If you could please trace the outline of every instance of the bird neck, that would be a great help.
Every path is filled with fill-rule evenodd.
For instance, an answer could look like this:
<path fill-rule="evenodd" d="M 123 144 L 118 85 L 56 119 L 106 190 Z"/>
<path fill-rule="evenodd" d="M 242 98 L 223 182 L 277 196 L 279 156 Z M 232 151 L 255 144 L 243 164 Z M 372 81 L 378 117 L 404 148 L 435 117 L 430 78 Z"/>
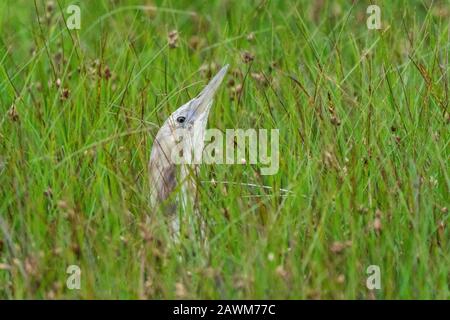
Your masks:
<path fill-rule="evenodd" d="M 180 165 L 176 165 L 171 159 L 162 146 L 156 142 L 153 147 L 152 150 L 149 163 L 149 181 L 151 190 L 151 194 L 150 198 L 152 206 L 164 203 L 164 204 L 168 211 L 174 211 L 179 204 L 181 208 L 186 209 L 194 206 L 196 195 L 196 185 L 195 181 L 198 171 L 197 166 L 184 164 Z M 167 202 L 171 195 L 177 188 L 181 189 L 181 199 Z"/>

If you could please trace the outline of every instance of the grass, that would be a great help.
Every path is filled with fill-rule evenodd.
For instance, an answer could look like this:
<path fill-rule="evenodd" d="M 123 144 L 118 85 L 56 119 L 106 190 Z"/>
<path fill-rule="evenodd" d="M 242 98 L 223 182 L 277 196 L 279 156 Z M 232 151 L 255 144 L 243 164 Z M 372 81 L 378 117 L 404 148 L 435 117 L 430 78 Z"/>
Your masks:
<path fill-rule="evenodd" d="M 404 299 L 450 299 L 449 280 L 449 107 L 449 8 L 445 1 L 373 1 L 381 7 L 382 30 L 367 30 L 367 1 L 198 1 L 70 1 L 59 0 L 46 14 L 46 1 L 10 0 L 0 1 L 0 299 L 47 298 L 153 298 Z M 200 192 L 200 210 L 208 222 L 208 244 L 206 249 L 192 236 L 175 245 L 164 232 L 164 218 L 149 207 L 148 162 L 154 136 L 165 117 L 199 92 L 212 72 L 228 62 L 231 70 L 217 95 L 207 126 L 215 128 L 278 128 L 280 132 L 280 170 L 274 176 L 261 176 L 258 165 L 202 165 L 201 179 Z M 67 30 L 62 18 L 69 3 L 81 5 L 81 30 Z M 381 271 L 381 290 L 369 290 L 366 286 L 367 266 L 378 265 Z M 68 265 L 78 265 L 82 270 L 80 291 L 66 288 Z M 178 30 L 177 48 L 168 46 L 168 33 Z M 160 217 L 154 226 L 146 223 L 147 215 Z M 245 51 L 255 58 L 247 64 L 242 58 Z"/>

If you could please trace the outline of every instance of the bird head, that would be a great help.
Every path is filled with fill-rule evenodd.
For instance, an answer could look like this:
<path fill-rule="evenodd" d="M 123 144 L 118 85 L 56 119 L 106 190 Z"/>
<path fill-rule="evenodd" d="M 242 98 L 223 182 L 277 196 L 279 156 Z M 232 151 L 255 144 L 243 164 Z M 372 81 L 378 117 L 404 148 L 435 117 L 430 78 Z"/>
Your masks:
<path fill-rule="evenodd" d="M 152 154 L 158 152 L 165 162 L 180 164 L 173 160 L 179 156 L 179 151 L 189 150 L 201 156 L 203 150 L 205 134 L 208 117 L 213 101 L 214 96 L 220 85 L 228 69 L 228 65 L 226 65 L 214 76 L 198 96 L 183 105 L 173 112 L 164 123 L 158 132 L 155 139 Z M 185 153 L 183 160 L 186 160 Z"/>

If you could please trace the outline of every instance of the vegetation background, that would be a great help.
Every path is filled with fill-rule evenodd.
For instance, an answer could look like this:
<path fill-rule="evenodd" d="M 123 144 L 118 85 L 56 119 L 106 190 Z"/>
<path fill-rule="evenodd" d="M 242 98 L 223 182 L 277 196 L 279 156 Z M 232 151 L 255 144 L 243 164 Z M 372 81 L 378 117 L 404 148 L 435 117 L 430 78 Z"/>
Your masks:
<path fill-rule="evenodd" d="M 0 297 L 8 299 L 27 298 L 112 298 L 124 299 L 183 298 L 374 299 L 449 298 L 449 109 L 450 2 L 446 1 L 268 1 L 116 0 L 81 1 L 5 0 L 0 2 Z M 208 243 L 206 248 L 191 236 L 174 245 L 164 232 L 162 216 L 153 227 L 145 223 L 147 215 L 156 215 L 148 204 L 147 165 L 154 135 L 165 118 L 176 108 L 196 95 L 212 74 L 228 62 L 231 69 L 218 94 L 209 119 L 209 128 L 278 128 L 280 132 L 280 171 L 274 176 L 261 176 L 259 165 L 201 166 L 200 210 L 208 223 Z M 366 25 L 368 4 L 381 6 L 381 30 L 369 30 Z M 381 271 L 381 290 L 370 290 L 366 287 L 367 267 L 378 264 Z M 68 30 L 64 21 L 70 17 L 66 10 L 73 3 L 81 8 L 81 30 Z M 81 290 L 67 289 L 67 266 L 78 265 L 81 269 Z"/>

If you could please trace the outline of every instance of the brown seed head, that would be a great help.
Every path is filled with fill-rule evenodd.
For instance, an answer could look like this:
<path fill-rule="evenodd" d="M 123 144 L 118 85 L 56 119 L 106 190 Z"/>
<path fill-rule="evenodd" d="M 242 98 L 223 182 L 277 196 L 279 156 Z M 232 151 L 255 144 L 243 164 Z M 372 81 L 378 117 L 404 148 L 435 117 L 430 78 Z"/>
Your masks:
<path fill-rule="evenodd" d="M 244 51 L 242 54 L 242 58 L 243 62 L 247 64 L 253 61 L 254 59 L 254 55 L 248 51 Z"/>
<path fill-rule="evenodd" d="M 15 122 L 19 121 L 19 115 L 16 108 L 14 104 L 13 104 L 9 110 L 8 113 L 8 115 L 13 122 Z"/>
<path fill-rule="evenodd" d="M 172 50 L 173 49 L 177 47 L 178 47 L 179 34 L 177 30 L 171 30 L 168 35 L 168 40 L 169 46 Z"/>

